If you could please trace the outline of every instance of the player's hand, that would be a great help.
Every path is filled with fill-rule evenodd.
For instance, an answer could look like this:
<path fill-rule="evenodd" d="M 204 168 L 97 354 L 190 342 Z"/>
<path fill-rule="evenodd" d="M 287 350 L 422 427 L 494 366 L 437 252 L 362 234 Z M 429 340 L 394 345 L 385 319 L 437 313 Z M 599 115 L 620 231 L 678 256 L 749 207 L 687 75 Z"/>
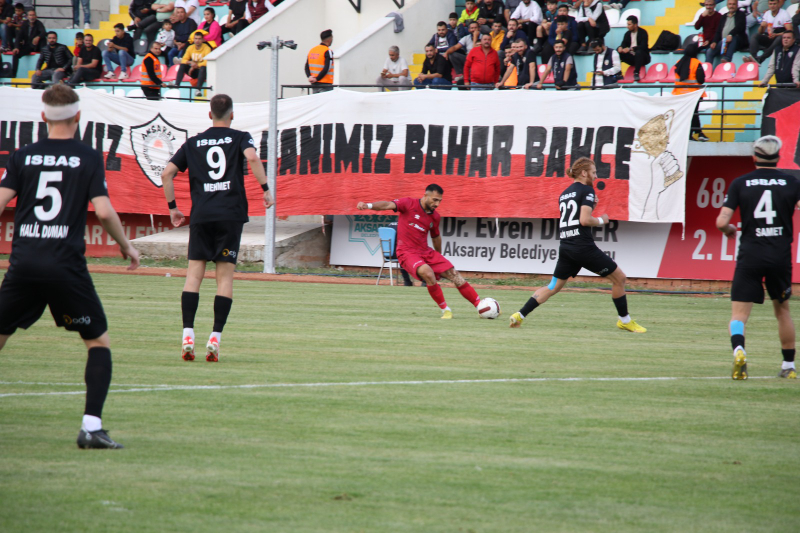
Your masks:
<path fill-rule="evenodd" d="M 369 209 L 369 208 L 365 202 L 359 202 L 357 205 L 357 209 L 360 210 L 365 210 Z"/>
<path fill-rule="evenodd" d="M 599 217 L 600 218 L 603 220 L 604 225 L 607 225 L 609 222 L 609 216 L 606 214 L 604 214 Z"/>
<path fill-rule="evenodd" d="M 170 211 L 170 216 L 172 224 L 176 227 L 181 226 L 185 221 L 185 217 L 180 210 L 176 208 L 176 209 Z"/>
<path fill-rule="evenodd" d="M 737 230 L 736 226 L 732 224 L 728 224 L 726 228 L 723 232 L 726 236 L 731 237 L 732 237 L 736 234 Z"/>
<path fill-rule="evenodd" d="M 128 241 L 127 247 L 120 247 L 121 252 L 122 256 L 126 259 L 130 258 L 130 264 L 127 268 L 127 270 L 134 270 L 139 267 L 140 263 L 139 252 Z"/>
<path fill-rule="evenodd" d="M 273 199 L 270 191 L 264 191 L 264 204 L 266 209 L 268 209 L 274 205 L 274 199 Z"/>

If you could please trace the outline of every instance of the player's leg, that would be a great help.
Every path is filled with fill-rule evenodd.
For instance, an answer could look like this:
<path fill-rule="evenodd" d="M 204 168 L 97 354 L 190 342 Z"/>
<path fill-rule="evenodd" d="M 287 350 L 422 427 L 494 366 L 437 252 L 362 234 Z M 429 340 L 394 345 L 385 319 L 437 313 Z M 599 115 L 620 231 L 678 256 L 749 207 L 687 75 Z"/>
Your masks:
<path fill-rule="evenodd" d="M 10 336 L 11 335 L 0 335 L 0 351 L 3 348 Z"/>
<path fill-rule="evenodd" d="M 797 375 L 795 367 L 795 327 L 790 312 L 788 300 L 781 302 L 777 299 L 773 301 L 773 306 L 776 318 L 778 322 L 778 331 L 780 340 L 783 359 L 781 371 L 779 377 L 796 379 Z"/>
<path fill-rule="evenodd" d="M 99 337 L 84 340 L 88 353 L 87 361 L 85 369 L 86 397 L 84 414 L 77 442 L 78 446 L 83 449 L 119 449 L 124 447 L 110 438 L 102 426 L 102 412 L 109 388 L 112 374 L 112 363 L 109 337 L 107 332 L 103 332 Z M 85 331 L 80 331 L 81 335 L 86 335 Z"/>
<path fill-rule="evenodd" d="M 765 272 L 758 268 L 750 268 L 736 266 L 731 287 L 731 320 L 729 324 L 729 329 L 734 360 L 732 374 L 732 380 L 746 380 L 748 376 L 745 346 L 745 326 L 753 307 L 754 303 L 763 304 L 764 300 L 764 289 L 763 282 Z"/>
<path fill-rule="evenodd" d="M 223 329 L 225 325 L 232 306 L 232 292 L 235 264 L 219 260 L 216 264 L 216 270 L 217 292 L 214 302 L 214 322 L 211 335 L 207 344 L 207 361 L 212 362 L 218 361 L 219 353 L 219 346 Z"/>
<path fill-rule="evenodd" d="M 475 307 L 477 307 L 480 300 L 478 293 L 474 289 L 455 268 L 449 268 L 449 269 L 441 273 L 441 276 L 453 282 L 456 287 L 462 296 Z"/>
<path fill-rule="evenodd" d="M 638 324 L 629 315 L 625 286 L 628 278 L 620 268 L 616 267 L 610 274 L 606 275 L 607 279 L 612 282 L 612 299 L 618 314 L 618 319 L 617 326 L 621 329 L 637 333 L 643 333 L 648 330 Z M 607 258 L 606 254 L 601 254 Z M 608 260 L 614 262 L 609 257 Z"/>
<path fill-rule="evenodd" d="M 533 294 L 518 312 L 512 314 L 510 318 L 510 327 L 515 328 L 520 327 L 524 319 L 534 311 L 539 306 L 545 303 L 551 297 L 559 292 L 567 284 L 567 279 L 559 279 L 553 275 L 550 282 L 547 286 L 536 289 Z"/>
<path fill-rule="evenodd" d="M 424 263 L 414 266 L 417 277 L 426 283 L 426 287 L 431 297 L 441 309 L 443 319 L 452 319 L 452 312 L 447 304 L 441 287 L 438 283 L 436 276 L 432 267 Z"/>
<path fill-rule="evenodd" d="M 181 305 L 183 325 L 182 342 L 182 358 L 187 361 L 194 361 L 195 353 L 195 342 L 194 323 L 199 303 L 199 291 L 205 273 L 206 265 L 206 260 L 193 259 L 189 259 L 186 278 L 181 298 Z"/>

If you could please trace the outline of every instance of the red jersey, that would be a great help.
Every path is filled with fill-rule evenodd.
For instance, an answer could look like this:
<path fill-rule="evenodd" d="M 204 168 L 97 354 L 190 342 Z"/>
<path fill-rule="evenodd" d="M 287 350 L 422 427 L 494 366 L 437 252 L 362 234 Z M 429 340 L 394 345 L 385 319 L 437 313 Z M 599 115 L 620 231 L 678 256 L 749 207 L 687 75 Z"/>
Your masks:
<path fill-rule="evenodd" d="M 422 207 L 419 199 L 407 197 L 393 200 L 397 207 L 398 219 L 397 252 L 429 249 L 427 237 L 429 232 L 433 238 L 440 236 L 439 224 L 441 216 L 436 212 L 428 213 Z"/>

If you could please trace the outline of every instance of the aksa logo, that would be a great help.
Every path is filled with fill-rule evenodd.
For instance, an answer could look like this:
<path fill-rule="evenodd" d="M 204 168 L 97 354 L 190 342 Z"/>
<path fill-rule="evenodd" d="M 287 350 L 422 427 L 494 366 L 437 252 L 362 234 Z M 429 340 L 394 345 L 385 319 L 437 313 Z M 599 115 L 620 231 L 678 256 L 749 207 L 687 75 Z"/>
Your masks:
<path fill-rule="evenodd" d="M 371 255 L 375 255 L 381 248 L 380 238 L 378 232 L 379 228 L 388 226 L 397 220 L 397 216 L 385 215 L 346 215 L 348 222 L 348 241 L 355 243 L 362 243 Z"/>
<path fill-rule="evenodd" d="M 237 254 L 237 252 L 231 250 L 225 249 L 221 252 L 224 257 L 228 257 L 229 256 L 235 258 Z"/>
<path fill-rule="evenodd" d="M 63 315 L 63 319 L 66 325 L 70 326 L 71 325 L 90 325 L 91 321 L 90 317 L 88 316 L 73 318 L 67 315 Z"/>
<path fill-rule="evenodd" d="M 184 144 L 188 137 L 187 130 L 179 128 L 171 124 L 159 114 L 149 122 L 140 125 L 131 127 L 130 132 L 132 148 L 137 161 L 142 171 L 156 187 L 162 187 L 161 174 L 169 161 L 179 148 Z"/>

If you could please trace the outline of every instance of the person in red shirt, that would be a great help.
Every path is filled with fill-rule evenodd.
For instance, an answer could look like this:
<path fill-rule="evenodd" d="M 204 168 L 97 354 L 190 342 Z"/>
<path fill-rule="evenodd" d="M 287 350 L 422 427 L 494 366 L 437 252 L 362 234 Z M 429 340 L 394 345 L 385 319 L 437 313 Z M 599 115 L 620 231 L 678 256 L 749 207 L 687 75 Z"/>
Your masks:
<path fill-rule="evenodd" d="M 491 43 L 492 37 L 487 34 L 481 35 L 480 47 L 476 47 L 471 50 L 468 55 L 464 67 L 464 81 L 465 85 L 479 86 L 475 89 L 486 89 L 493 88 L 498 81 L 500 76 L 500 61 L 497 52 L 492 48 Z"/>
<path fill-rule="evenodd" d="M 442 199 L 443 190 L 438 184 L 429 184 L 422 199 L 408 197 L 387 201 L 381 201 L 372 203 L 360 202 L 356 205 L 358 210 L 372 210 L 379 211 L 392 210 L 398 212 L 397 241 L 396 252 L 401 267 L 416 278 L 426 283 L 429 294 L 442 310 L 442 319 L 449 319 L 453 317 L 451 309 L 447 305 L 441 288 L 437 282 L 442 276 L 454 283 L 463 297 L 476 307 L 480 301 L 478 294 L 445 257 L 441 254 L 442 242 L 439 228 L 440 216 L 436 211 Z M 427 238 L 430 232 L 434 248 L 429 248 Z M 492 50 L 496 59 L 498 54 Z"/>

